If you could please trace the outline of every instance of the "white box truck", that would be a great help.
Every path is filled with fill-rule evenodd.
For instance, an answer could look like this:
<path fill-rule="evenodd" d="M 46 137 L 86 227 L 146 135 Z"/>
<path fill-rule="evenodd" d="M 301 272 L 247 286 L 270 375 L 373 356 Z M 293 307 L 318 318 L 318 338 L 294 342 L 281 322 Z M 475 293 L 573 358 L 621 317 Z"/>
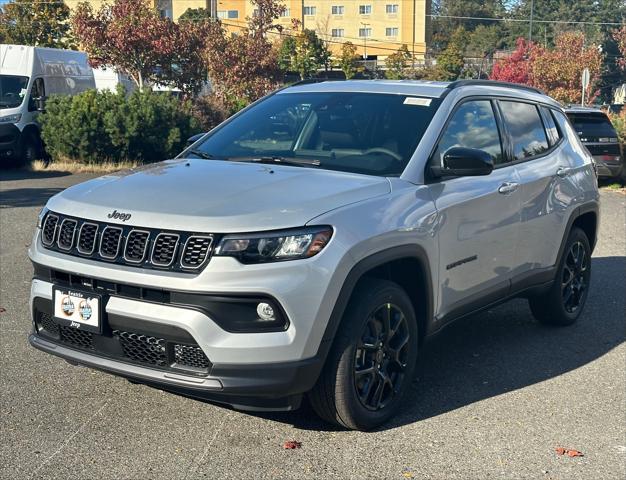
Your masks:
<path fill-rule="evenodd" d="M 37 115 L 44 110 L 46 98 L 52 94 L 73 95 L 95 87 L 93 72 L 85 52 L 17 45 L 0 44 L 0 168 L 29 162 L 44 155 Z"/>
<path fill-rule="evenodd" d="M 93 69 L 95 84 L 98 91 L 102 91 L 109 90 L 115 92 L 119 84 L 120 85 L 124 86 L 127 93 L 131 93 L 136 87 L 135 82 L 127 75 L 120 72 L 113 68 L 98 67 Z"/>

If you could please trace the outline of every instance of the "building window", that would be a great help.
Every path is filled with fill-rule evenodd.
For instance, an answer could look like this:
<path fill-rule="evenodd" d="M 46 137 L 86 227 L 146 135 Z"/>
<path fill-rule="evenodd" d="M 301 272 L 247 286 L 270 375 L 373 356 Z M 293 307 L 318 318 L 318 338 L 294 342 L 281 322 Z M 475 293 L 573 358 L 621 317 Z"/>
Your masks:
<path fill-rule="evenodd" d="M 236 19 L 240 16 L 238 10 L 229 10 L 227 11 L 218 11 L 217 14 L 217 18 L 222 19 Z"/>
<path fill-rule="evenodd" d="M 316 7 L 314 6 L 307 6 L 303 7 L 303 13 L 304 15 L 311 16 L 316 15 Z"/>
<path fill-rule="evenodd" d="M 258 17 L 259 13 L 259 9 L 257 8 L 256 7 L 253 11 L 253 17 Z"/>
<path fill-rule="evenodd" d="M 331 9 L 332 16 L 333 15 L 343 15 L 344 13 L 344 6 L 342 5 L 333 5 Z"/>
<path fill-rule="evenodd" d="M 339 37 L 344 37 L 344 29 L 340 28 L 336 28 L 338 29 L 332 29 L 331 32 L 331 36 L 336 38 Z"/>
<path fill-rule="evenodd" d="M 229 17 L 227 17 L 228 12 L 226 11 L 218 11 L 217 14 L 217 18 L 221 19 L 225 19 Z"/>
<path fill-rule="evenodd" d="M 386 7 L 386 13 L 389 14 L 396 14 L 398 13 L 399 5 L 397 4 L 387 4 Z"/>
<path fill-rule="evenodd" d="M 290 17 L 291 15 L 290 8 L 286 8 L 280 15 L 282 17 Z"/>
<path fill-rule="evenodd" d="M 372 29 L 370 28 L 360 28 L 359 31 L 359 37 L 365 38 L 370 37 L 371 37 L 372 33 Z"/>
<path fill-rule="evenodd" d="M 360 5 L 359 8 L 359 14 L 364 15 L 368 15 L 372 13 L 372 5 Z"/>
<path fill-rule="evenodd" d="M 397 27 L 387 27 L 386 30 L 386 36 L 389 37 L 397 37 L 399 33 L 399 28 Z"/>
<path fill-rule="evenodd" d="M 239 18 L 239 14 L 238 10 L 229 10 L 228 13 L 228 19 L 235 19 Z"/>

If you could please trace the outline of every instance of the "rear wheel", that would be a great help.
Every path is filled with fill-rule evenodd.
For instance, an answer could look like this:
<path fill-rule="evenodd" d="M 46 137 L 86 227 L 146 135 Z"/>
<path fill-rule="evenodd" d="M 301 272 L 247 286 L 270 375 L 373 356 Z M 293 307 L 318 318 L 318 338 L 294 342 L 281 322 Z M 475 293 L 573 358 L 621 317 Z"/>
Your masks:
<path fill-rule="evenodd" d="M 332 423 L 355 430 L 369 430 L 385 422 L 395 414 L 403 396 L 411 382 L 417 357 L 418 337 L 417 325 L 413 306 L 405 291 L 395 283 L 376 279 L 365 279 L 359 283 L 352 297 L 324 368 L 316 385 L 309 395 L 312 406 L 321 418 Z"/>
<path fill-rule="evenodd" d="M 544 294 L 530 298 L 529 303 L 531 310 L 536 319 L 545 324 L 564 326 L 573 324 L 581 314 L 587 298 L 590 283 L 591 271 L 591 251 L 588 238 L 580 228 L 573 228 L 568 238 L 563 255 L 559 263 L 555 280 L 551 288 Z"/>

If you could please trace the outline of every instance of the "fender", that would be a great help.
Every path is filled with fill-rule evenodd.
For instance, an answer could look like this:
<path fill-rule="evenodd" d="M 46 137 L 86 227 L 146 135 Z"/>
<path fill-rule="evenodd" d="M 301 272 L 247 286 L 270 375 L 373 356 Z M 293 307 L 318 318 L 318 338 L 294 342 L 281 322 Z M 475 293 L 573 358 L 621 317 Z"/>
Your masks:
<path fill-rule="evenodd" d="M 425 325 L 426 331 L 421 333 L 421 339 L 425 338 L 432 323 L 433 315 L 433 296 L 432 279 L 427 254 L 421 246 L 415 244 L 394 247 L 375 253 L 359 261 L 349 272 L 344 282 L 332 312 L 320 345 L 317 356 L 324 361 L 329 351 L 355 287 L 365 273 L 391 261 L 409 257 L 418 260 L 421 268 L 421 274 L 424 278 L 425 296 L 427 300 Z"/>

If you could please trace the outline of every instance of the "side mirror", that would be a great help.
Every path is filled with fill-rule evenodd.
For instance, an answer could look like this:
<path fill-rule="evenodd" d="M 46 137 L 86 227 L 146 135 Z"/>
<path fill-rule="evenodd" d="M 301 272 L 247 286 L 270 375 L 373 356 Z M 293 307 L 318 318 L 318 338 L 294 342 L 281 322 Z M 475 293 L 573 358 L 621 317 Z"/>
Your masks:
<path fill-rule="evenodd" d="M 482 150 L 470 148 L 458 147 L 452 147 L 445 152 L 443 158 L 443 168 L 438 168 L 436 173 L 440 175 L 465 176 L 481 176 L 488 175 L 493 171 L 494 165 L 493 160 L 490 154 Z"/>
<path fill-rule="evenodd" d="M 34 99 L 35 107 L 36 111 L 43 112 L 45 111 L 46 96 L 42 96 Z"/>
<path fill-rule="evenodd" d="M 186 147 L 188 147 L 194 143 L 207 133 L 205 132 L 204 132 L 192 136 L 187 139 L 186 143 Z"/>

